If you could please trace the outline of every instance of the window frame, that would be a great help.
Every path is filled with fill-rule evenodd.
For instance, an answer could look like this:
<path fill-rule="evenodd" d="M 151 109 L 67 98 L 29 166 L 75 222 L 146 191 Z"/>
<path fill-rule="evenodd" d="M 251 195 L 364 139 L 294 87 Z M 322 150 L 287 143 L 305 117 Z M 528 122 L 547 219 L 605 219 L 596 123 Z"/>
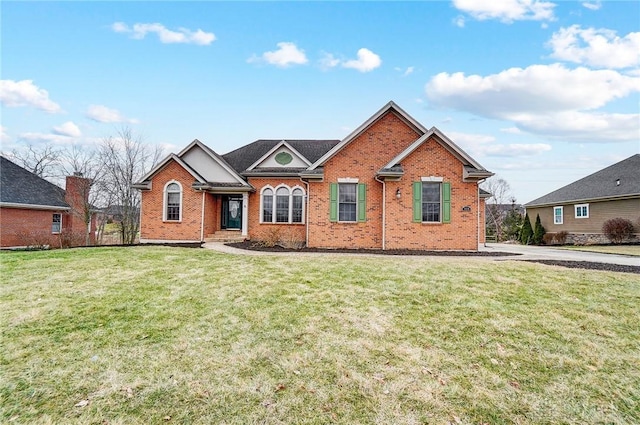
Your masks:
<path fill-rule="evenodd" d="M 62 213 L 54 213 L 52 214 L 51 233 L 54 234 L 58 234 L 62 233 L 62 222 L 63 218 L 62 217 Z M 56 224 L 57 222 L 58 227 L 58 231 L 54 230 L 54 224 Z M 59 220 L 56 222 L 55 218 L 58 216 Z"/>
<path fill-rule="evenodd" d="M 358 223 L 358 182 L 338 182 L 337 185 L 338 194 L 337 203 L 337 223 Z M 340 198 L 341 191 L 340 190 L 341 186 L 352 186 L 354 189 L 354 201 L 352 202 L 341 201 Z M 353 211 L 354 219 L 352 220 L 341 220 L 341 204 L 350 205 L 354 205 L 355 207 Z"/>
<path fill-rule="evenodd" d="M 582 219 L 589 218 L 589 205 L 588 203 L 586 204 L 578 204 L 574 205 L 574 218 L 578 219 Z M 585 215 L 579 215 L 578 212 L 583 210 L 585 213 Z"/>
<path fill-rule="evenodd" d="M 421 181 L 421 189 L 422 193 L 421 200 L 421 222 L 431 224 L 439 224 L 443 222 L 443 193 L 442 182 L 430 181 Z M 424 192 L 425 184 L 427 185 L 438 186 L 438 213 L 438 220 L 425 220 L 425 204 L 435 204 L 436 202 L 429 201 L 425 201 L 424 196 Z M 429 212 L 426 213 L 429 214 Z"/>
<path fill-rule="evenodd" d="M 563 223 L 564 212 L 563 211 L 563 206 L 554 206 L 553 209 L 553 221 L 554 225 L 562 225 Z M 556 211 L 560 210 L 560 216 L 559 214 L 560 219 L 559 222 L 555 219 L 559 216 L 557 214 L 556 216 Z"/>
<path fill-rule="evenodd" d="M 306 192 L 301 186 L 297 185 L 290 187 L 285 184 L 280 184 L 275 187 L 267 185 L 262 188 L 260 192 L 260 209 L 259 224 L 305 224 L 305 202 Z M 286 189 L 288 193 L 287 198 L 287 221 L 277 221 L 277 197 L 282 195 L 278 195 L 277 192 L 281 189 Z M 301 213 L 301 221 L 293 221 L 293 206 L 294 196 L 302 198 Z M 265 220 L 265 196 L 268 196 L 271 200 L 271 220 Z M 299 190 L 301 194 L 293 195 L 296 190 Z M 265 195 L 266 191 L 271 191 L 271 195 Z"/>
<path fill-rule="evenodd" d="M 182 222 L 183 204 L 183 188 L 180 182 L 175 180 L 171 180 L 165 184 L 163 191 L 163 221 L 165 222 L 178 223 Z M 178 219 L 169 219 L 169 195 L 179 193 L 178 214 Z M 180 190 L 177 191 L 173 190 L 169 191 L 169 185 L 176 184 Z"/>

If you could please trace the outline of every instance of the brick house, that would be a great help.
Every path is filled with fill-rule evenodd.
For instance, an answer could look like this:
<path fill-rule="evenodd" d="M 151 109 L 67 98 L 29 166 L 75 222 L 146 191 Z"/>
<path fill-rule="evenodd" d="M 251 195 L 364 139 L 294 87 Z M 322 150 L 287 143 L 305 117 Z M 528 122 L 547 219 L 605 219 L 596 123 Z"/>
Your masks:
<path fill-rule="evenodd" d="M 179 153 L 170 155 L 133 186 L 142 191 L 141 242 L 198 242 L 234 233 L 242 239 L 263 240 L 279 239 L 288 243 L 325 248 L 475 250 L 484 242 L 484 201 L 488 194 L 480 192 L 478 184 L 493 174 L 484 168 L 436 128 L 426 129 L 393 102 L 389 102 L 343 140 L 259 140 L 221 156 L 196 139 Z"/>
<path fill-rule="evenodd" d="M 547 233 L 568 232 L 566 242 L 578 244 L 593 243 L 609 243 L 602 231 L 603 223 L 609 219 L 621 217 L 630 220 L 634 225 L 634 242 L 640 241 L 640 153 L 630 157 L 540 197 L 524 205 L 533 225 L 538 214 Z"/>
<path fill-rule="evenodd" d="M 79 176 L 66 176 L 66 191 L 17 165 L 5 157 L 0 156 L 0 248 L 12 248 L 32 246 L 43 246 L 58 247 L 76 245 L 84 245 L 87 229 L 83 216 L 83 212 L 88 196 L 91 181 Z M 95 243 L 95 219 L 91 219 L 90 244 Z"/>

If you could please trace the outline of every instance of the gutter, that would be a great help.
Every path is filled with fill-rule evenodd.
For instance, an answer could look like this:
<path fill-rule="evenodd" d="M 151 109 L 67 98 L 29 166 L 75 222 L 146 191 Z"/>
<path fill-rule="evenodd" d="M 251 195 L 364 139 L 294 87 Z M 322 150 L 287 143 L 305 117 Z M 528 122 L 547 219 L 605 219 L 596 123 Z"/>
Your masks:
<path fill-rule="evenodd" d="M 309 202 L 310 196 L 309 183 L 305 181 L 300 176 L 300 180 L 306 187 L 306 198 L 305 219 L 305 246 L 307 246 L 308 248 L 309 232 Z"/>
<path fill-rule="evenodd" d="M 44 205 L 30 204 L 15 203 L 5 202 L 0 202 L 0 207 L 8 208 L 29 209 L 43 210 L 62 211 L 68 211 L 72 208 L 69 207 L 59 206 Z"/>
<path fill-rule="evenodd" d="M 386 186 L 384 180 L 379 180 L 378 176 L 375 176 L 374 179 L 382 184 L 383 193 L 382 200 L 382 250 L 386 250 Z"/>

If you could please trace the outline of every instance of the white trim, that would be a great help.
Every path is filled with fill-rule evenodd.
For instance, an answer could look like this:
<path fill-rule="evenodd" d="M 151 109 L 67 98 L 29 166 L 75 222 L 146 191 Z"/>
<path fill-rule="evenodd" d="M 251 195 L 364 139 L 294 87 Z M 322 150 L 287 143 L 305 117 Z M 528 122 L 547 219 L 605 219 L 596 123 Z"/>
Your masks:
<path fill-rule="evenodd" d="M 179 157 L 175 154 L 171 154 L 166 157 L 159 163 L 155 167 L 139 180 L 140 183 L 144 182 L 148 180 L 162 168 L 171 160 L 176 161 L 180 165 L 195 178 L 198 182 L 202 183 L 206 183 L 205 179 L 201 176 L 187 164 Z"/>
<path fill-rule="evenodd" d="M 430 176 L 428 177 L 421 177 L 421 181 L 424 182 L 442 182 L 444 181 L 443 177 Z"/>
<path fill-rule="evenodd" d="M 0 207 L 5 208 L 28 209 L 44 210 L 61 211 L 69 211 L 71 207 L 55 206 L 40 205 L 32 204 L 10 203 L 8 202 L 0 202 Z"/>
<path fill-rule="evenodd" d="M 589 205 L 590 204 L 587 203 L 583 204 L 578 204 L 574 205 L 574 218 L 579 219 L 589 218 Z M 586 208 L 586 215 L 583 215 L 579 216 L 578 213 L 578 209 L 580 209 L 581 208 Z"/>
<path fill-rule="evenodd" d="M 359 179 L 357 178 L 352 178 L 349 177 L 345 178 L 338 178 L 337 181 L 339 183 L 359 183 Z"/>
<path fill-rule="evenodd" d="M 242 236 L 247 236 L 248 234 L 248 223 L 249 199 L 249 195 L 246 191 L 242 195 L 242 213 L 241 232 Z"/>
<path fill-rule="evenodd" d="M 178 157 L 182 157 L 187 152 L 195 146 L 198 146 L 215 161 L 230 174 L 240 183 L 244 186 L 249 186 L 249 184 L 232 168 L 227 164 L 225 160 L 216 153 L 213 150 L 197 139 L 194 140 L 178 154 Z"/>
<path fill-rule="evenodd" d="M 206 192 L 202 191 L 202 201 L 201 220 L 201 240 L 205 241 L 204 240 L 204 228 L 205 208 L 205 200 Z"/>
<path fill-rule="evenodd" d="M 322 165 L 339 151 L 356 138 L 365 130 L 386 113 L 393 109 L 402 118 L 414 126 L 418 133 L 426 133 L 427 129 L 391 100 L 344 139 L 311 165 L 308 170 L 313 170 Z"/>
<path fill-rule="evenodd" d="M 263 201 L 263 197 L 264 191 L 268 189 L 272 191 L 273 195 L 272 194 L 272 199 L 275 194 L 275 191 L 271 185 L 265 185 L 260 191 L 260 203 L 259 218 L 259 222 L 260 224 L 267 223 L 273 223 L 271 222 L 273 221 L 269 222 L 264 221 L 263 212 L 264 205 Z M 272 201 L 272 221 L 274 215 L 273 211 L 274 207 L 273 202 L 273 198 Z"/>
<path fill-rule="evenodd" d="M 306 209 L 305 203 L 306 189 L 299 185 L 291 187 L 283 183 L 281 183 L 274 188 L 270 185 L 265 185 L 260 191 L 260 200 L 259 223 L 262 224 L 305 224 L 306 222 L 305 217 Z M 276 219 L 277 189 L 284 188 L 288 190 L 288 196 L 289 200 L 288 207 L 288 220 L 285 222 L 277 222 Z M 293 191 L 299 188 L 302 192 L 303 203 L 302 201 L 302 211 L 301 222 L 293 222 Z M 272 221 L 265 221 L 263 213 L 264 205 L 264 191 L 268 189 L 273 192 L 272 197 Z"/>
<path fill-rule="evenodd" d="M 337 216 L 337 223 L 358 223 L 359 192 L 357 179 L 338 179 L 337 208 L 337 212 L 336 210 Z M 355 216 L 354 220 L 340 220 L 340 185 L 348 185 L 355 185 L 356 190 L 355 193 L 356 197 L 355 206 Z M 351 181 L 339 181 L 342 180 L 356 180 L 355 182 Z M 348 204 L 352 204 L 344 202 L 342 203 Z"/>
<path fill-rule="evenodd" d="M 179 181 L 175 180 L 170 180 L 164 185 L 163 194 L 163 222 L 182 222 L 183 204 L 183 189 L 182 185 Z M 180 189 L 179 219 L 177 220 L 168 220 L 167 215 L 168 199 L 168 195 L 167 188 L 170 184 L 174 184 L 174 183 L 178 185 Z"/>
<path fill-rule="evenodd" d="M 51 225 L 52 227 L 51 233 L 54 234 L 61 234 L 63 229 L 63 214 L 61 213 L 52 213 Z M 59 225 L 59 229 L 56 233 L 56 231 L 53 231 L 53 216 L 56 216 L 54 215 L 59 215 L 60 217 Z"/>
<path fill-rule="evenodd" d="M 265 154 L 251 165 L 247 169 L 246 171 L 251 171 L 267 159 L 271 155 L 279 149 L 284 146 L 301 159 L 308 167 L 312 163 L 309 161 L 288 143 L 284 140 L 283 140 L 277 144 Z M 287 168 L 284 165 L 283 168 Z"/>
<path fill-rule="evenodd" d="M 553 209 L 553 223 L 556 225 L 562 225 L 563 223 L 564 212 L 563 211 L 564 206 L 554 206 Z M 556 210 L 559 209 L 560 211 L 560 222 L 556 222 Z"/>

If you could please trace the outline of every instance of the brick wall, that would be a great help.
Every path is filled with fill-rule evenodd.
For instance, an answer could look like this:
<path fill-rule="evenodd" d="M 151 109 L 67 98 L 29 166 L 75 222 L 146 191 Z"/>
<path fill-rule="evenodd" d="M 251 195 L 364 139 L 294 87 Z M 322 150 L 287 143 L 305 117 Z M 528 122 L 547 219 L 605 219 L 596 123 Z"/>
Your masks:
<path fill-rule="evenodd" d="M 341 248 L 364 248 L 373 249 L 382 247 L 382 195 L 381 184 L 374 179 L 376 172 L 419 137 L 417 133 L 395 114 L 390 112 L 379 119 L 324 165 L 324 182 L 310 182 L 310 205 L 309 218 L 310 224 L 308 245 L 312 247 Z M 329 221 L 330 199 L 330 183 L 337 183 L 339 178 L 357 178 L 359 183 L 367 184 L 366 203 L 367 211 L 366 222 L 352 223 L 335 223 Z"/>
<path fill-rule="evenodd" d="M 0 208 L 0 246 L 5 247 L 14 247 L 34 245 L 49 245 L 54 248 L 62 246 L 61 234 L 52 234 L 52 216 L 57 211 L 23 209 L 15 208 Z M 63 227 L 65 224 L 65 217 L 63 216 Z"/>
<path fill-rule="evenodd" d="M 193 190 L 191 186 L 194 181 L 194 177 L 175 161 L 171 161 L 153 177 L 152 189 L 148 191 L 142 191 L 142 202 L 141 239 L 165 241 L 201 241 L 201 225 L 203 193 Z M 164 189 L 166 184 L 173 179 L 182 184 L 182 218 L 181 222 L 163 221 Z"/>
<path fill-rule="evenodd" d="M 260 199 L 261 191 L 264 187 L 269 185 L 274 189 L 279 185 L 283 184 L 288 186 L 291 190 L 297 186 L 301 187 L 306 194 L 306 188 L 304 184 L 298 177 L 294 178 L 249 178 L 248 183 L 252 185 L 256 190 L 249 194 L 248 227 L 248 235 L 251 240 L 262 241 L 276 237 L 293 240 L 305 241 L 306 235 L 306 228 L 304 224 L 298 224 L 278 223 L 276 224 L 260 223 Z M 305 216 L 302 220 L 306 220 Z"/>

